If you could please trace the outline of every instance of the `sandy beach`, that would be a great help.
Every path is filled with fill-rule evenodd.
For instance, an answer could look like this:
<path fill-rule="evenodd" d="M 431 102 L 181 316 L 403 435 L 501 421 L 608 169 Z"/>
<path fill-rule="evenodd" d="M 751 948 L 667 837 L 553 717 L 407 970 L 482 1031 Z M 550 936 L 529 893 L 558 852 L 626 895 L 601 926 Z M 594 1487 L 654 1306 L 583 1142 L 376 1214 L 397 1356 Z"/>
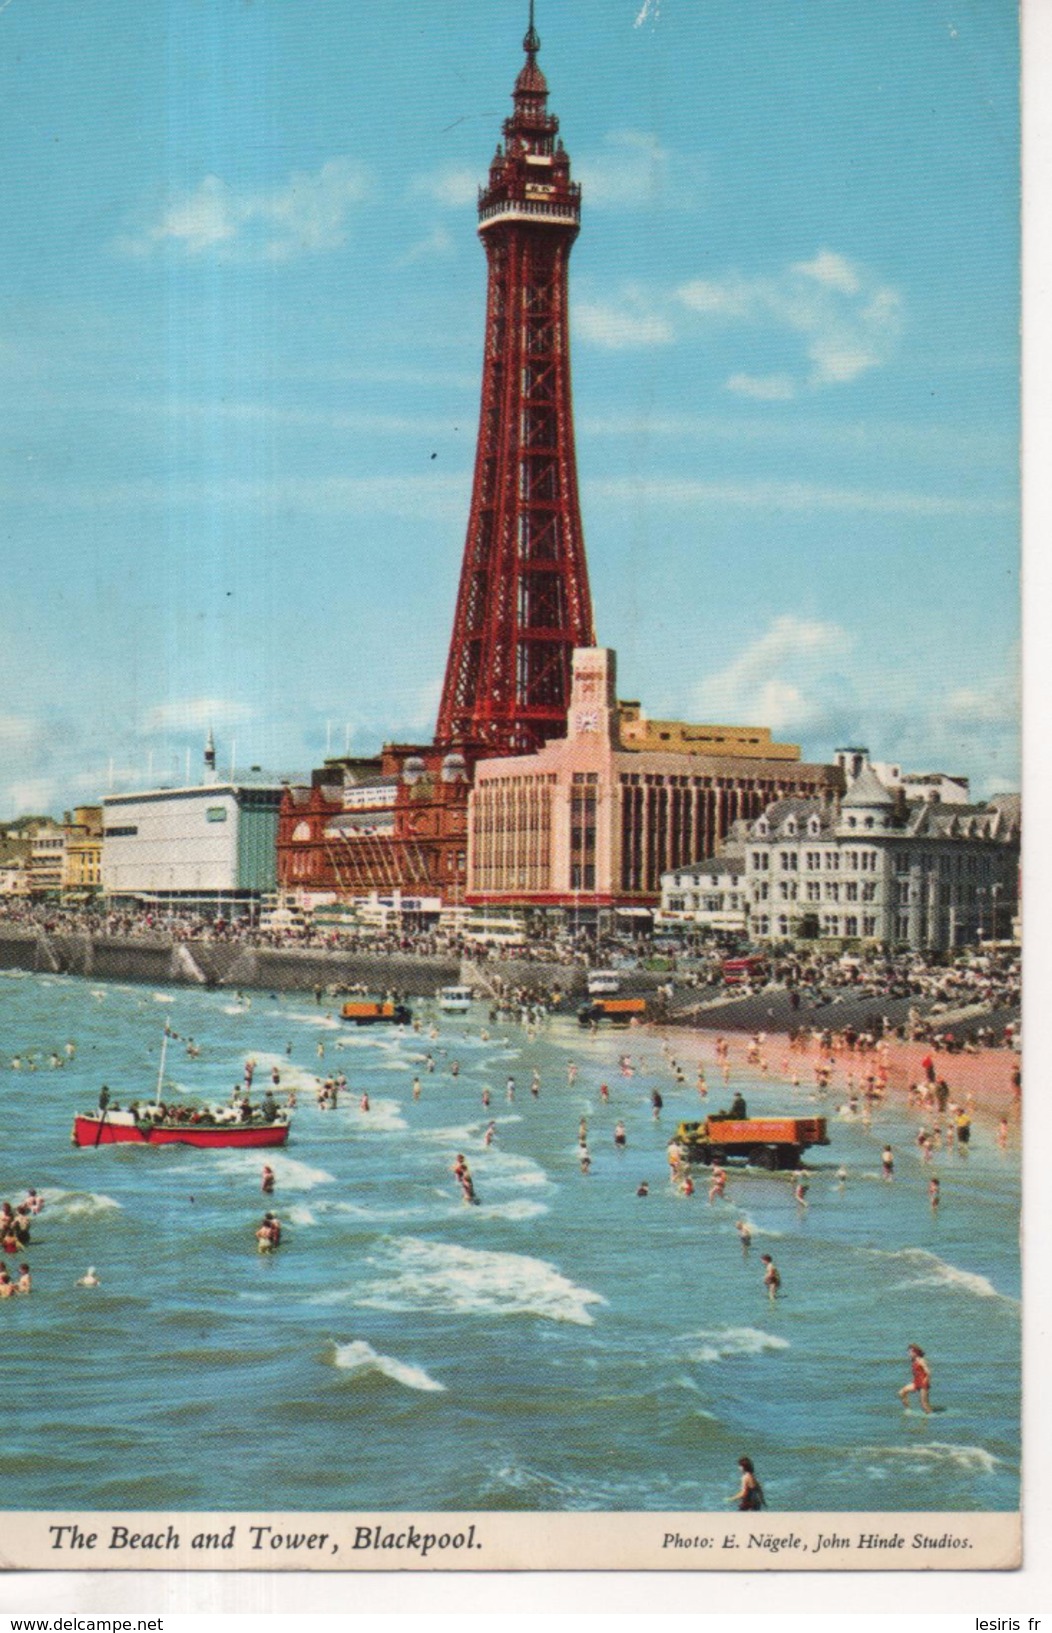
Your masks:
<path fill-rule="evenodd" d="M 931 1054 L 936 1076 L 948 1082 L 951 1100 L 980 1115 L 1017 1120 L 1021 1109 L 1021 1093 L 1013 1086 L 1013 1073 L 1020 1064 L 1020 1054 L 1010 1049 L 980 1049 L 975 1052 L 936 1050 L 930 1043 L 889 1040 L 876 1050 L 822 1049 L 814 1038 L 792 1047 L 787 1034 L 780 1032 L 762 1033 L 761 1060 L 766 1061 L 768 1081 L 790 1083 L 797 1074 L 802 1085 L 814 1083 L 814 1069 L 820 1059 L 836 1061 L 830 1082 L 831 1090 L 846 1089 L 849 1074 L 859 1086 L 869 1071 L 888 1073 L 886 1093 L 904 1098 L 911 1084 L 925 1081 L 923 1062 Z M 655 1028 L 652 1036 L 659 1037 L 684 1068 L 689 1082 L 693 1083 L 699 1063 L 705 1068 L 711 1094 L 720 1082 L 715 1039 L 722 1035 L 728 1047 L 733 1083 L 735 1069 L 747 1066 L 750 1035 L 731 1031 Z"/>

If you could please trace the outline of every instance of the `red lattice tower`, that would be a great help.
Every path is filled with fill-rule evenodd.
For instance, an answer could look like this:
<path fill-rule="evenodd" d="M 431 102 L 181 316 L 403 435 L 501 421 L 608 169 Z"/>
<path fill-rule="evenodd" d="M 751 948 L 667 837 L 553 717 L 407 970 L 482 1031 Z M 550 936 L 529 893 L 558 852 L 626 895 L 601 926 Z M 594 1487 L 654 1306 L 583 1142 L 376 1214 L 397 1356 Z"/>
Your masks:
<path fill-rule="evenodd" d="M 480 422 L 471 506 L 454 626 L 436 734 L 438 743 L 468 745 L 485 755 L 528 752 L 565 733 L 573 648 L 595 644 L 578 490 L 572 412 L 568 315 L 568 259 L 580 225 L 580 189 L 570 178 L 570 161 L 558 137 L 558 119 L 547 112 L 548 87 L 536 60 L 539 47 L 531 3 L 525 62 L 514 87 L 514 106 L 479 199 L 479 229 L 488 262 L 488 291 Z"/>

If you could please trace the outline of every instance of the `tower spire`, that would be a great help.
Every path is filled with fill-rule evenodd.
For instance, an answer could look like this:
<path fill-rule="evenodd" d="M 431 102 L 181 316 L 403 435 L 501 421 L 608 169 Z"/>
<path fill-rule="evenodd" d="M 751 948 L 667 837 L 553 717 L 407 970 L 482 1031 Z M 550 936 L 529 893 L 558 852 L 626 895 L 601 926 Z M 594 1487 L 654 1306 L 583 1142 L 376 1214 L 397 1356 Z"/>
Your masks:
<path fill-rule="evenodd" d="M 580 225 L 580 187 L 571 180 L 569 157 L 558 138 L 559 120 L 547 111 L 548 86 L 535 58 L 540 47 L 531 0 L 523 64 L 513 89 L 513 108 L 479 199 L 479 232 L 487 257 L 488 289 L 480 422 L 470 514 L 451 646 L 437 725 L 438 743 L 465 745 L 482 754 L 526 753 L 566 731 L 573 649 L 595 644 L 577 481 L 570 374 L 568 311 L 568 257 Z"/>
<path fill-rule="evenodd" d="M 528 29 L 523 41 L 523 48 L 531 57 L 536 55 L 539 51 L 541 42 L 535 27 L 534 16 L 534 0 L 530 0 Z"/>

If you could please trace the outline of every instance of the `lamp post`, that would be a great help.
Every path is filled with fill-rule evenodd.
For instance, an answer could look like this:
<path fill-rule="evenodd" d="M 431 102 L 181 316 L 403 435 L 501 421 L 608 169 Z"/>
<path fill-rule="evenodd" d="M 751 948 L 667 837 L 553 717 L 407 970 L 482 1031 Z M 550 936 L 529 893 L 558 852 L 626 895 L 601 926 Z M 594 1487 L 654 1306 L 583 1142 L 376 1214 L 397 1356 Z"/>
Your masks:
<path fill-rule="evenodd" d="M 1003 887 L 999 882 L 993 884 L 991 888 L 991 940 L 996 943 L 998 939 L 998 898 Z"/>

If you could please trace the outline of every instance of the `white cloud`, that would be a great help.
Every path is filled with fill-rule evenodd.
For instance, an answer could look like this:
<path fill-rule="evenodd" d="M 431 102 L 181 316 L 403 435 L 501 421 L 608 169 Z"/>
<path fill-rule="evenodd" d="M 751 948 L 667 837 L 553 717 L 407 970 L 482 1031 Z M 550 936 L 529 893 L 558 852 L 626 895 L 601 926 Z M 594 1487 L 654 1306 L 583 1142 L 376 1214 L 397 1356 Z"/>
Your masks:
<path fill-rule="evenodd" d="M 586 300 L 574 302 L 572 310 L 572 324 L 575 335 L 583 341 L 608 350 L 642 349 L 670 344 L 674 337 L 672 325 L 666 317 L 655 311 L 641 292 L 629 289 L 623 292 L 618 304 Z"/>
<path fill-rule="evenodd" d="M 0 746 L 4 749 L 12 749 L 29 745 L 35 740 L 37 733 L 35 723 L 25 718 L 13 715 L 0 714 Z"/>
<path fill-rule="evenodd" d="M 902 325 L 902 300 L 897 290 L 880 282 L 865 267 L 825 248 L 810 261 L 792 263 L 776 276 L 747 278 L 733 271 L 721 278 L 690 280 L 674 292 L 680 305 L 693 314 L 790 333 L 800 338 L 810 370 L 799 381 L 813 388 L 850 382 L 888 360 Z M 753 380 L 754 375 L 734 374 L 730 380 Z"/>
<path fill-rule="evenodd" d="M 424 197 L 447 208 L 462 208 L 473 204 L 478 200 L 479 176 L 475 169 L 448 166 L 438 170 L 421 174 L 414 178 L 409 190 L 412 197 Z"/>
<path fill-rule="evenodd" d="M 336 248 L 345 243 L 351 207 L 366 196 L 370 185 L 364 167 L 349 158 L 337 157 L 325 162 L 316 173 L 294 172 L 284 184 L 262 192 L 240 192 L 216 175 L 206 176 L 194 190 L 170 201 L 160 220 L 139 234 L 118 239 L 118 247 L 128 253 L 144 255 L 167 246 L 193 258 L 210 254 L 224 260 L 283 260 Z"/>
<path fill-rule="evenodd" d="M 55 779 L 48 777 L 36 777 L 12 782 L 7 786 L 6 795 L 8 808 L 12 817 L 31 814 L 46 814 L 52 809 L 58 796 L 58 785 Z"/>
<path fill-rule="evenodd" d="M 792 271 L 846 294 L 856 294 L 861 287 L 858 269 L 844 257 L 828 250 L 821 250 L 811 262 L 802 262 L 794 264 Z"/>
<path fill-rule="evenodd" d="M 657 203 L 667 189 L 670 155 L 652 134 L 624 129 L 607 133 L 601 152 L 583 155 L 575 161 L 574 172 L 582 187 L 582 196 L 586 206 L 628 208 Z"/>
<path fill-rule="evenodd" d="M 254 711 L 248 706 L 233 700 L 203 697 L 199 698 L 172 700 L 155 706 L 145 714 L 142 729 L 146 735 L 203 733 L 209 730 L 227 728 L 253 719 Z"/>
<path fill-rule="evenodd" d="M 848 653 L 853 642 L 841 625 L 786 614 L 775 619 L 766 632 L 744 648 L 724 669 L 706 678 L 697 690 L 695 704 L 699 717 L 719 723 L 761 724 L 776 732 L 812 730 L 825 713 L 825 685 L 831 664 Z"/>
<path fill-rule="evenodd" d="M 452 235 L 444 225 L 438 224 L 427 236 L 416 243 L 400 258 L 398 265 L 410 265 L 423 260 L 448 257 L 455 252 L 455 243 Z"/>
<path fill-rule="evenodd" d="M 726 380 L 724 389 L 739 395 L 762 401 L 787 401 L 795 398 L 796 390 L 790 377 L 786 373 L 766 376 L 755 376 L 745 373 L 735 373 Z"/>

